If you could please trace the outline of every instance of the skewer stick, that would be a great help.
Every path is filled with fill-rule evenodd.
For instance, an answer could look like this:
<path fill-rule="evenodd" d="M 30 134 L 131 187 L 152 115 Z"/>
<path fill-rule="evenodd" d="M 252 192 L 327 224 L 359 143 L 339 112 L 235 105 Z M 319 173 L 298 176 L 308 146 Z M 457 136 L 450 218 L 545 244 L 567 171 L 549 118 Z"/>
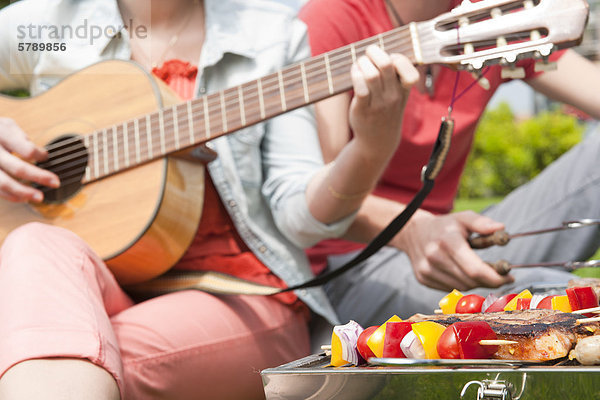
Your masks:
<path fill-rule="evenodd" d="M 443 314 L 443 311 L 440 309 L 435 309 L 434 312 L 434 314 Z"/>
<path fill-rule="evenodd" d="M 502 345 L 515 344 L 519 343 L 517 341 L 505 340 L 500 339 L 494 340 L 487 340 L 483 339 L 485 340 L 480 340 L 479 343 L 481 345 Z"/>
<path fill-rule="evenodd" d="M 320 346 L 321 350 L 331 350 L 331 345 L 322 345 Z"/>
<path fill-rule="evenodd" d="M 591 318 L 585 318 L 576 320 L 576 324 L 579 324 L 589 322 L 598 322 L 600 321 L 600 317 L 593 317 Z"/>
<path fill-rule="evenodd" d="M 572 313 L 576 314 L 595 313 L 600 313 L 600 307 L 595 307 L 591 308 L 572 311 Z"/>

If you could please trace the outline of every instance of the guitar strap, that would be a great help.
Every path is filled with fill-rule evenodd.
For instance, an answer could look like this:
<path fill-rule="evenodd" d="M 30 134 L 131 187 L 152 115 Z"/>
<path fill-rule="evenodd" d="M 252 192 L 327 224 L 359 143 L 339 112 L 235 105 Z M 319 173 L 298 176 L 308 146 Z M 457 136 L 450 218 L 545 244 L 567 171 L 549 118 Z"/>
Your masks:
<path fill-rule="evenodd" d="M 280 288 L 258 284 L 225 274 L 212 271 L 172 271 L 152 280 L 138 284 L 125 287 L 126 291 L 136 298 L 142 299 L 178 290 L 195 289 L 217 294 L 269 295 L 319 286 L 328 282 L 360 264 L 387 244 L 406 224 L 423 202 L 434 186 L 434 181 L 442 167 L 450 147 L 451 139 L 454 126 L 454 121 L 449 117 L 442 120 L 436 141 L 427 165 L 423 167 L 421 175 L 422 187 L 401 213 L 366 246 L 363 250 L 352 259 L 341 267 L 334 270 L 320 275 L 306 282 L 286 288 Z"/>

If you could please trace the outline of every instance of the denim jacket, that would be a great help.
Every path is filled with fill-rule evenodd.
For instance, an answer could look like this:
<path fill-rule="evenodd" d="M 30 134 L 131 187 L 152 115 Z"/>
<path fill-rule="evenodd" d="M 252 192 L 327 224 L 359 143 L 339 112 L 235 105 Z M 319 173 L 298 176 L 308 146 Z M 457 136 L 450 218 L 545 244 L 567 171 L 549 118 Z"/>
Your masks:
<path fill-rule="evenodd" d="M 312 176 L 323 164 L 312 108 L 305 107 L 211 141 L 207 144 L 219 154 L 207 167 L 222 200 L 242 238 L 262 262 L 291 286 L 313 277 L 303 249 L 324 238 L 341 236 L 352 222 L 354 214 L 332 224 L 322 224 L 309 213 L 305 195 L 306 185 Z M 135 34 L 135 26 L 127 33 L 115 0 L 22 0 L 0 11 L 0 89 L 28 88 L 33 96 L 48 89 L 73 72 L 102 60 L 113 59 L 130 59 L 129 34 Z M 271 0 L 205 0 L 206 33 L 200 59 L 196 89 L 199 96 L 256 79 L 310 56 L 304 24 L 295 18 L 291 9 Z M 62 39 L 67 48 L 63 51 L 18 51 L 18 42 L 53 41 L 50 29 L 37 29 L 45 25 L 59 27 L 66 25 L 79 29 L 80 34 Z M 298 295 L 312 310 L 337 324 L 336 316 L 322 289 L 299 290 Z"/>

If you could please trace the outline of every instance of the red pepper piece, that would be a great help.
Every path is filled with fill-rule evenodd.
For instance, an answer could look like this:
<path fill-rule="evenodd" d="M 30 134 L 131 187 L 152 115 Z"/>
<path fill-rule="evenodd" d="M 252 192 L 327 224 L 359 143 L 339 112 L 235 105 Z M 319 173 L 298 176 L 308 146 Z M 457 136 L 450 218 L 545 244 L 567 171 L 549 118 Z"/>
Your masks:
<path fill-rule="evenodd" d="M 572 288 L 567 288 L 566 293 L 568 297 L 569 303 L 573 311 L 578 310 L 590 308 L 598 307 L 598 298 L 593 288 L 589 287 L 576 287 Z M 589 316 L 593 316 L 593 314 L 589 313 L 583 315 Z"/>
<path fill-rule="evenodd" d="M 400 344 L 406 334 L 412 331 L 412 322 L 404 321 L 399 322 L 387 322 L 386 327 L 386 332 L 384 341 L 383 354 L 383 358 L 406 358 L 406 356 L 401 349 Z"/>

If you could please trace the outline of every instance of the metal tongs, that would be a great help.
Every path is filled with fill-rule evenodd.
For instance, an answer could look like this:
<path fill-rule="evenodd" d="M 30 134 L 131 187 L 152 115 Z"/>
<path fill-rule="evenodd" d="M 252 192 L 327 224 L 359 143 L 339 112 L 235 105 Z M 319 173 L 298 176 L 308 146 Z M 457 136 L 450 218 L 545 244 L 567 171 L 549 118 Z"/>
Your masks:
<path fill-rule="evenodd" d="M 503 230 L 494 232 L 493 234 L 475 236 L 468 239 L 469 243 L 472 248 L 479 249 L 486 248 L 495 245 L 505 246 L 511 239 L 521 237 L 546 233 L 595 225 L 600 225 L 600 219 L 580 219 L 582 220 L 565 221 L 560 226 L 556 227 L 517 233 L 515 234 L 510 234 Z M 543 267 L 561 267 L 570 272 L 580 268 L 600 266 L 600 260 L 577 261 L 555 262 L 546 262 L 522 264 L 512 264 L 505 260 L 500 260 L 494 263 L 488 262 L 499 274 L 504 275 L 508 274 L 512 268 Z"/>
<path fill-rule="evenodd" d="M 503 230 L 497 231 L 489 235 L 479 235 L 469 238 L 468 241 L 471 247 L 477 249 L 487 248 L 493 245 L 505 246 L 511 239 L 521 237 L 546 233 L 570 229 L 575 229 L 588 226 L 596 225 L 600 225 L 600 219 L 579 219 L 581 220 L 567 221 L 563 222 L 561 226 L 537 230 L 510 234 Z"/>
<path fill-rule="evenodd" d="M 557 262 L 546 262 L 523 264 L 512 264 L 505 260 L 500 260 L 493 263 L 488 262 L 488 264 L 494 268 L 499 274 L 504 275 L 508 274 L 512 268 L 545 267 L 559 267 L 563 268 L 567 271 L 570 272 L 580 268 L 593 267 L 600 267 L 600 260 L 577 261 Z"/>

